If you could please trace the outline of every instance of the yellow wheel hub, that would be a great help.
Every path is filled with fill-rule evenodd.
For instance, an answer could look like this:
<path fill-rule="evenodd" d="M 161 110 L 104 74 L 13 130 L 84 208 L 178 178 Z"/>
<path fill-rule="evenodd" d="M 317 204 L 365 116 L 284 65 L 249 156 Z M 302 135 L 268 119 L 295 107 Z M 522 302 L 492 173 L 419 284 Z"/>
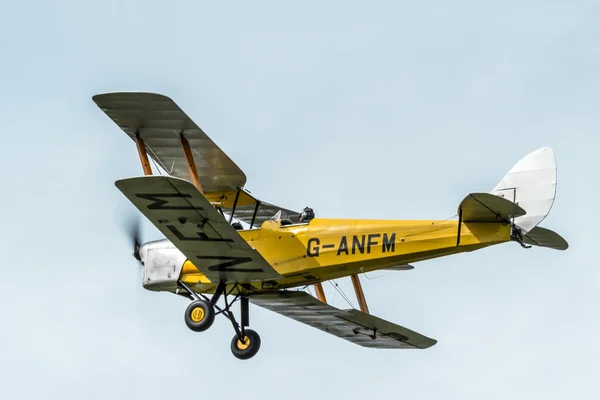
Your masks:
<path fill-rule="evenodd" d="M 242 350 L 246 350 L 250 345 L 250 340 L 248 336 L 245 336 L 244 339 L 244 343 L 243 343 L 239 340 L 237 341 L 237 345 L 238 349 Z"/>
<path fill-rule="evenodd" d="M 205 313 L 202 307 L 196 307 L 192 310 L 191 315 L 192 322 L 193 321 L 197 323 L 197 322 L 201 322 L 205 317 Z"/>

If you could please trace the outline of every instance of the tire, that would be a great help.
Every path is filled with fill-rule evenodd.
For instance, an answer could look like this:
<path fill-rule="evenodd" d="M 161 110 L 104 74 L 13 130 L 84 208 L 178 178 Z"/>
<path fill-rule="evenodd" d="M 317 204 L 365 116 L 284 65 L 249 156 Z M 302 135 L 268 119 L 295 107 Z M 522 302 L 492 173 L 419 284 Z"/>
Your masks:
<path fill-rule="evenodd" d="M 259 337 L 258 333 L 250 329 L 245 330 L 246 343 L 241 343 L 236 334 L 233 338 L 231 342 L 231 351 L 235 357 L 241 360 L 246 360 L 251 358 L 256 355 L 260 348 L 261 342 L 260 335 Z"/>
<path fill-rule="evenodd" d="M 215 313 L 214 308 L 211 304 L 204 300 L 197 300 L 190 303 L 185 312 L 184 318 L 185 322 L 189 329 L 196 332 L 201 332 L 206 330 L 212 326 L 215 318 Z"/>

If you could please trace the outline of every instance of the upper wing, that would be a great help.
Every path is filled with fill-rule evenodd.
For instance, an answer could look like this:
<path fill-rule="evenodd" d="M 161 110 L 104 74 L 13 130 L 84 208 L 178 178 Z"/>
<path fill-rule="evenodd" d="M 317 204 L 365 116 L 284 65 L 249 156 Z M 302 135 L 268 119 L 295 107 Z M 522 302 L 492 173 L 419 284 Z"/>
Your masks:
<path fill-rule="evenodd" d="M 273 280 L 281 277 L 259 253 L 253 249 L 191 183 L 177 178 L 158 176 L 146 176 L 119 180 L 115 184 L 131 202 L 207 277 L 213 282 L 243 282 Z"/>
<path fill-rule="evenodd" d="M 188 180 L 189 176 L 185 159 L 180 141 L 181 133 L 187 139 L 194 157 L 199 178 L 205 193 L 234 191 L 243 187 L 246 182 L 246 176 L 238 166 L 186 115 L 172 99 L 163 95 L 150 93 L 132 93 L 122 92 L 102 94 L 93 97 L 94 102 L 130 137 L 135 141 L 137 133 L 143 139 L 148 149 L 148 153 L 162 168 L 173 176 L 183 179 Z"/>
<path fill-rule="evenodd" d="M 282 211 L 288 219 L 290 219 L 292 223 L 299 223 L 299 212 L 294 211 L 287 209 L 265 202 L 255 200 L 255 203 L 247 205 L 238 205 L 235 209 L 234 217 L 237 219 L 249 224 L 253 223 L 254 227 L 259 226 L 264 222 L 273 218 L 277 212 Z M 228 207 L 222 209 L 226 214 L 231 214 L 234 208 L 226 208 Z"/>
<path fill-rule="evenodd" d="M 194 159 L 198 175 L 206 198 L 212 203 L 222 208 L 224 212 L 232 214 L 236 196 L 238 198 L 235 209 L 234 217 L 256 227 L 271 218 L 280 210 L 284 211 L 294 223 L 298 221 L 298 212 L 286 209 L 261 201 L 242 189 L 246 182 L 246 176 L 242 171 L 183 111 L 171 98 L 162 95 L 150 93 L 120 92 L 95 95 L 92 100 L 135 142 L 137 134 L 144 140 L 148 153 L 157 164 L 174 177 L 189 180 L 187 165 L 180 141 L 182 134 L 188 140 Z"/>
<path fill-rule="evenodd" d="M 253 295 L 249 297 L 250 302 L 341 338 L 365 347 L 380 348 L 419 348 L 423 349 L 433 346 L 437 341 L 405 328 L 369 314 L 364 313 L 358 310 L 340 310 L 318 300 L 305 292 L 282 292 Z"/>
<path fill-rule="evenodd" d="M 224 213 L 230 215 L 233 213 L 235 218 L 246 223 L 251 224 L 255 227 L 260 226 L 263 222 L 272 218 L 280 211 L 294 223 L 299 223 L 299 212 L 280 207 L 257 199 L 246 190 L 240 190 L 238 196 L 238 192 L 204 194 L 213 205 L 222 209 Z"/>

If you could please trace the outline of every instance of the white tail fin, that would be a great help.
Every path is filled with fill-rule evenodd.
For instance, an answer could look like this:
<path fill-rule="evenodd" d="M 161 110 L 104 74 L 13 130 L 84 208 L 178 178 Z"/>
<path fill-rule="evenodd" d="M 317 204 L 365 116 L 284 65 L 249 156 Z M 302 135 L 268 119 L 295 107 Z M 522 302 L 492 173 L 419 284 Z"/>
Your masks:
<path fill-rule="evenodd" d="M 491 193 L 512 201 L 526 211 L 526 215 L 514 218 L 514 224 L 525 234 L 537 226 L 548 214 L 553 204 L 556 193 L 556 166 L 554 152 L 550 147 L 543 147 L 529 154 L 516 163 L 513 167 L 491 192 Z"/>

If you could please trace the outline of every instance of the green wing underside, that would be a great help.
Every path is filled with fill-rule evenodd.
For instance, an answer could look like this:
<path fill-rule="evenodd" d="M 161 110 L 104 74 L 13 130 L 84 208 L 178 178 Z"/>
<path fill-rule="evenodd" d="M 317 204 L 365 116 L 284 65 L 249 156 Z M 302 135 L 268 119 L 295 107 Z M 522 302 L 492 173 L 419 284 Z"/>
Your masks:
<path fill-rule="evenodd" d="M 235 197 L 236 191 L 241 191 L 242 197 L 249 197 L 234 209 L 229 205 L 216 204 L 227 214 L 235 213 L 234 218 L 257 227 L 280 211 L 294 223 L 298 222 L 298 212 L 259 200 L 245 190 L 246 177 L 244 173 L 206 133 L 169 97 L 153 93 L 129 92 L 97 94 L 93 99 L 100 109 L 124 132 L 135 142 L 138 135 L 144 142 L 148 155 L 165 171 L 171 176 L 189 181 L 188 165 L 181 144 L 181 137 L 184 136 L 188 142 L 196 165 L 196 170 L 204 192 L 211 201 L 220 196 Z"/>
<path fill-rule="evenodd" d="M 145 142 L 150 156 L 166 171 L 172 176 L 189 180 L 189 175 L 187 165 L 180 142 L 181 135 L 185 136 L 189 143 L 196 163 L 196 169 L 205 193 L 234 191 L 244 186 L 246 182 L 246 175 L 173 100 L 166 96 L 150 93 L 123 92 L 101 94 L 93 97 L 94 102 L 134 141 L 138 134 Z"/>
<path fill-rule="evenodd" d="M 394 349 L 424 349 L 435 345 L 437 341 L 406 328 L 358 310 L 341 310 L 322 302 L 305 292 L 299 291 L 286 291 L 253 295 L 249 297 L 250 302 L 343 339 L 364 347 Z"/>

